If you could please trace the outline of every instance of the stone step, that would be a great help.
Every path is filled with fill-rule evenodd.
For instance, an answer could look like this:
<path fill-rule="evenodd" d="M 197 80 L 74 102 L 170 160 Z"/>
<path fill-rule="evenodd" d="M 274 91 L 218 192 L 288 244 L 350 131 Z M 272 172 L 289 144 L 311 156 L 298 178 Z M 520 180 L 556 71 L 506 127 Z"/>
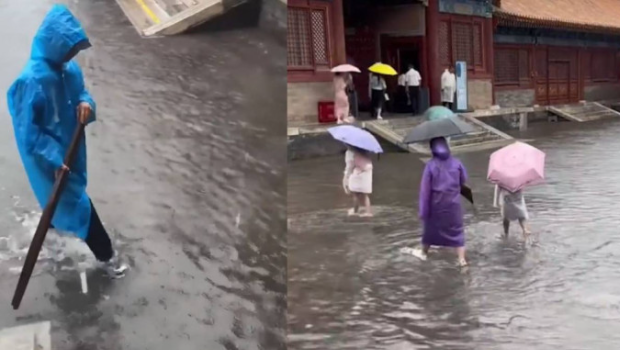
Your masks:
<path fill-rule="evenodd" d="M 597 120 L 613 118 L 617 117 L 617 115 L 607 114 L 605 115 L 591 116 L 587 117 L 583 117 L 582 120 L 587 121 L 593 121 Z"/>
<path fill-rule="evenodd" d="M 498 141 L 503 139 L 503 137 L 491 133 L 483 134 L 482 133 L 477 135 L 471 136 L 467 135 L 467 137 L 462 137 L 459 139 L 455 139 L 453 136 L 450 140 L 450 147 L 459 147 L 471 145 L 479 143 L 482 143 L 494 141 Z M 419 146 L 428 149 L 429 147 L 428 143 L 418 143 Z"/>
<path fill-rule="evenodd" d="M 460 140 L 451 140 L 451 143 L 450 141 L 451 146 L 456 147 L 474 144 L 486 142 L 499 140 L 503 139 L 503 138 L 496 135 L 485 135 L 483 136 L 475 137 L 462 139 Z"/>
<path fill-rule="evenodd" d="M 587 115 L 578 116 L 580 117 L 578 118 L 582 120 L 580 121 L 592 121 L 597 120 L 610 118 L 615 117 L 615 115 L 609 114 L 589 114 Z"/>
<path fill-rule="evenodd" d="M 429 154 L 429 149 L 428 142 L 419 143 L 407 145 L 402 142 L 403 138 L 414 128 L 425 120 L 418 117 L 408 117 L 410 118 L 395 119 L 379 121 L 373 120 L 364 123 L 366 128 L 378 136 L 409 152 Z M 472 126 L 476 131 L 463 135 L 456 135 L 451 138 L 451 146 L 457 148 L 465 150 L 471 146 L 478 146 L 481 144 L 490 145 L 490 147 L 495 147 L 505 141 L 512 140 L 511 136 L 491 127 L 479 120 L 472 118 L 461 116 L 462 120 Z"/>
<path fill-rule="evenodd" d="M 51 337 L 50 333 L 51 329 L 51 322 L 41 322 L 33 324 L 19 326 L 0 330 L 0 349 L 5 350 L 51 350 Z"/>
<path fill-rule="evenodd" d="M 591 109 L 587 110 L 571 110 L 573 111 L 561 110 L 565 113 L 567 113 L 576 116 L 581 116 L 586 115 L 595 114 L 603 112 L 609 112 L 608 110 L 598 109 Z"/>
<path fill-rule="evenodd" d="M 601 109 L 601 107 L 597 105 L 591 104 L 587 104 L 585 105 L 569 106 L 559 107 L 555 107 L 562 110 L 563 110 L 567 112 L 579 112 L 596 111 Z"/>
<path fill-rule="evenodd" d="M 451 136 L 451 140 L 457 140 L 473 138 L 483 136 L 490 135 L 494 135 L 488 131 L 484 130 L 480 130 L 478 131 L 466 134 L 458 135 Z"/>
<path fill-rule="evenodd" d="M 404 127 L 399 127 L 399 128 L 391 126 L 396 132 L 404 136 L 413 130 L 417 125 L 412 126 Z M 477 130 L 476 131 L 466 135 L 473 135 L 481 133 L 488 133 L 489 131 L 474 124 L 468 123 L 472 127 Z M 453 138 L 465 137 L 465 135 L 455 135 L 457 136 L 453 136 Z"/>
<path fill-rule="evenodd" d="M 609 108 L 595 102 L 576 105 L 568 105 L 554 106 L 550 111 L 570 120 L 579 121 L 579 122 L 590 121 L 606 118 L 618 117 L 619 115 Z"/>
<path fill-rule="evenodd" d="M 412 120 L 391 120 L 388 122 L 390 126 L 396 129 L 403 128 L 413 128 L 419 125 L 423 122 L 423 120 L 419 120 L 412 118 Z"/>

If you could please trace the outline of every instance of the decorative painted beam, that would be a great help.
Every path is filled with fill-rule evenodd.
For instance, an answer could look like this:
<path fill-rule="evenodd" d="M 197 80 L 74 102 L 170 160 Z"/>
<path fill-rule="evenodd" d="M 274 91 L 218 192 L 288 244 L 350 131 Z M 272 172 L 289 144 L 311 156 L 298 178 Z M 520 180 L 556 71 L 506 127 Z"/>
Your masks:
<path fill-rule="evenodd" d="M 480 17 L 491 18 L 493 13 L 493 6 L 489 0 L 439 0 L 439 11 L 443 13 L 447 13 L 460 15 L 475 16 Z"/>

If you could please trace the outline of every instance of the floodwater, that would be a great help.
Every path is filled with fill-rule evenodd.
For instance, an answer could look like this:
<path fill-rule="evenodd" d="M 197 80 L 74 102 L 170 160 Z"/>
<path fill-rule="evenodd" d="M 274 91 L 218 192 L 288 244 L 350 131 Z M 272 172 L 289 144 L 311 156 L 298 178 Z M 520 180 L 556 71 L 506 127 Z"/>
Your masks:
<path fill-rule="evenodd" d="M 349 218 L 345 214 L 349 203 L 340 186 L 344 165 L 343 156 L 293 162 L 288 169 L 288 261 L 289 349 L 363 349 L 367 350 L 444 349 L 511 349 L 614 349 L 620 347 L 620 335 L 615 331 L 620 325 L 620 240 L 618 203 L 620 199 L 620 161 L 616 151 L 620 146 L 620 121 L 607 121 L 584 124 L 570 123 L 530 125 L 536 129 L 518 136 L 535 139 L 531 143 L 547 153 L 547 184 L 525 191 L 534 236 L 531 245 L 523 243 L 518 225 L 513 225 L 509 239 L 501 239 L 502 227 L 498 210 L 492 207 L 493 187 L 485 181 L 489 151 L 459 156 L 467 168 L 475 195 L 477 213 L 466 203 L 466 229 L 469 266 L 465 271 L 458 268 L 452 251 L 434 251 L 426 262 L 400 252 L 403 247 L 418 246 L 421 233 L 420 223 L 416 218 L 418 187 L 423 166 L 416 156 L 408 154 L 387 154 L 375 163 L 373 198 L 377 215 L 372 219 Z"/>
<path fill-rule="evenodd" d="M 24 257 L 40 213 L 27 181 L 16 149 L 5 99 L 0 97 L 0 166 L 0 204 L 4 209 L 0 219 L 0 328 L 51 319 L 53 348 L 65 350 L 84 349 L 92 350 L 177 349 L 189 350 L 284 349 L 286 298 L 285 144 L 285 47 L 273 31 L 249 26 L 234 26 L 235 18 L 227 18 L 230 27 L 199 31 L 191 35 L 156 39 L 141 39 L 113 0 L 82 0 L 67 2 L 88 32 L 94 47 L 79 55 L 87 85 L 98 104 L 98 121 L 86 129 L 89 154 L 89 192 L 120 253 L 132 266 L 125 280 L 111 281 L 97 270 L 91 254 L 82 242 L 50 234 L 19 311 L 13 311 L 10 302 Z M 6 91 L 29 57 L 31 39 L 52 2 L 12 0 L 0 3 L 0 34 L 4 51 L 0 58 L 0 91 Z M 82 294 L 79 270 L 88 274 L 88 294 Z"/>

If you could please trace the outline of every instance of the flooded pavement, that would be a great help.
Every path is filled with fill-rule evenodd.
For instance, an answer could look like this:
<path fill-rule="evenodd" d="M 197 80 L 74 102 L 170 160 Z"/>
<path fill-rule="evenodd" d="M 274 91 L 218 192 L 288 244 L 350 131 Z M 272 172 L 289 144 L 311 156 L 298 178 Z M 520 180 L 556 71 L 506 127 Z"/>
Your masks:
<path fill-rule="evenodd" d="M 10 302 L 27 247 L 40 215 L 17 153 L 5 98 L 0 99 L 0 134 L 4 141 L 0 151 L 0 160 L 3 170 L 0 180 L 0 203 L 6 209 L 0 219 L 3 229 L 0 235 L 0 328 L 51 319 L 53 349 L 125 350 L 142 349 L 284 349 L 286 303 L 285 202 L 285 46 L 272 32 L 256 28 L 226 28 L 179 37 L 141 40 L 113 0 L 70 1 L 69 5 L 82 21 L 94 47 L 79 56 L 89 89 L 98 103 L 98 122 L 88 127 L 89 169 L 89 191 L 100 215 L 132 268 L 125 279 L 112 282 L 95 269 L 93 258 L 83 243 L 50 233 L 35 276 L 31 281 L 20 310 L 13 312 Z M 0 91 L 6 91 L 28 58 L 32 37 L 52 2 L 10 0 L 0 4 L 0 33 L 3 37 L 4 53 L 0 58 Z M 82 294 L 79 271 L 87 269 L 89 294 Z"/>
<path fill-rule="evenodd" d="M 394 350 L 415 349 L 613 349 L 620 345 L 620 337 L 614 330 L 620 323 L 620 290 L 617 282 L 620 278 L 620 240 L 618 202 L 620 198 L 620 161 L 613 151 L 620 146 L 620 120 L 585 124 L 569 123 L 530 125 L 538 130 L 515 136 L 537 139 L 531 143 L 547 153 L 547 184 L 525 191 L 534 237 L 533 245 L 523 245 L 518 225 L 512 224 L 510 239 L 501 239 L 502 229 L 499 211 L 492 207 L 493 187 L 485 181 L 489 152 L 459 155 L 467 168 L 477 204 L 477 214 L 466 204 L 466 228 L 469 268 L 463 272 L 457 267 L 454 252 L 434 250 L 426 262 L 400 252 L 400 248 L 418 246 L 422 228 L 416 218 L 418 189 L 423 164 L 412 154 L 388 154 L 375 161 L 373 198 L 377 215 L 373 219 L 346 218 L 349 201 L 341 191 L 343 156 L 290 163 L 288 174 L 288 261 L 289 349 L 377 349 Z"/>

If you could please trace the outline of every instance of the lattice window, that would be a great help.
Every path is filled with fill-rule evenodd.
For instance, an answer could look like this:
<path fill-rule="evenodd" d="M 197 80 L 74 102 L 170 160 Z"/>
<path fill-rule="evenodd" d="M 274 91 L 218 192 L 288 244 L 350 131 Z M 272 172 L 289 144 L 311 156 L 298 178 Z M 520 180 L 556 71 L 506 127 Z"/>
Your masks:
<path fill-rule="evenodd" d="M 591 74 L 592 80 L 604 80 L 605 78 L 605 71 L 606 69 L 604 61 L 604 56 L 603 56 L 598 52 L 592 54 L 591 63 Z"/>
<path fill-rule="evenodd" d="M 311 15 L 311 24 L 313 44 L 314 58 L 315 65 L 329 65 L 329 57 L 327 37 L 327 24 L 326 11 L 322 10 L 312 10 Z"/>
<path fill-rule="evenodd" d="M 592 53 L 591 58 L 591 79 L 594 81 L 611 81 L 617 79 L 616 73 L 615 60 L 615 53 L 612 51 L 598 51 Z"/>
<path fill-rule="evenodd" d="M 583 76 L 586 81 L 590 81 L 592 76 L 590 66 L 591 68 L 591 53 L 589 52 L 584 52 L 582 58 L 582 62 L 581 69 Z"/>
<path fill-rule="evenodd" d="M 304 8 L 300 8 L 288 7 L 287 34 L 287 43 L 288 67 L 312 67 L 312 55 L 310 17 L 309 19 L 310 12 Z"/>
<path fill-rule="evenodd" d="M 446 21 L 441 21 L 439 24 L 438 36 L 439 44 L 439 59 L 441 66 L 447 66 L 452 64 L 451 59 L 450 44 L 451 42 L 449 32 L 449 23 Z"/>
<path fill-rule="evenodd" d="M 473 67 L 473 30 L 471 25 L 466 23 L 457 23 L 452 23 L 453 39 L 453 43 L 454 57 L 455 61 L 465 61 L 467 65 Z"/>
<path fill-rule="evenodd" d="M 465 61 L 469 70 L 483 72 L 486 68 L 484 52 L 485 52 L 485 21 L 470 16 L 448 15 L 442 15 L 438 29 L 439 51 L 439 59 L 442 66 L 454 65 L 456 61 Z"/>
<path fill-rule="evenodd" d="M 482 25 L 479 23 L 474 23 L 473 28 L 472 34 L 473 54 L 473 62 L 472 62 L 475 67 L 483 67 L 483 60 L 482 29 Z"/>
<path fill-rule="evenodd" d="M 518 52 L 518 56 L 519 62 L 518 66 L 519 74 L 519 80 L 524 81 L 529 80 L 530 78 L 530 65 L 529 61 L 530 61 L 529 53 L 527 49 L 520 49 Z"/>
<path fill-rule="evenodd" d="M 294 69 L 314 69 L 318 66 L 330 66 L 331 55 L 329 48 L 329 36 L 328 15 L 327 8 L 323 5 L 313 5 L 311 1 L 309 7 L 288 6 L 287 49 L 288 61 L 288 67 Z"/>
<path fill-rule="evenodd" d="M 546 80 L 548 75 L 548 58 L 547 51 L 544 49 L 537 49 L 535 52 L 535 63 L 537 79 L 541 79 Z"/>
<path fill-rule="evenodd" d="M 512 49 L 496 49 L 494 54 L 495 62 L 494 66 L 495 70 L 495 81 L 497 84 L 512 85 L 510 84 L 518 85 L 520 79 L 519 66 L 520 66 L 519 51 Z"/>

